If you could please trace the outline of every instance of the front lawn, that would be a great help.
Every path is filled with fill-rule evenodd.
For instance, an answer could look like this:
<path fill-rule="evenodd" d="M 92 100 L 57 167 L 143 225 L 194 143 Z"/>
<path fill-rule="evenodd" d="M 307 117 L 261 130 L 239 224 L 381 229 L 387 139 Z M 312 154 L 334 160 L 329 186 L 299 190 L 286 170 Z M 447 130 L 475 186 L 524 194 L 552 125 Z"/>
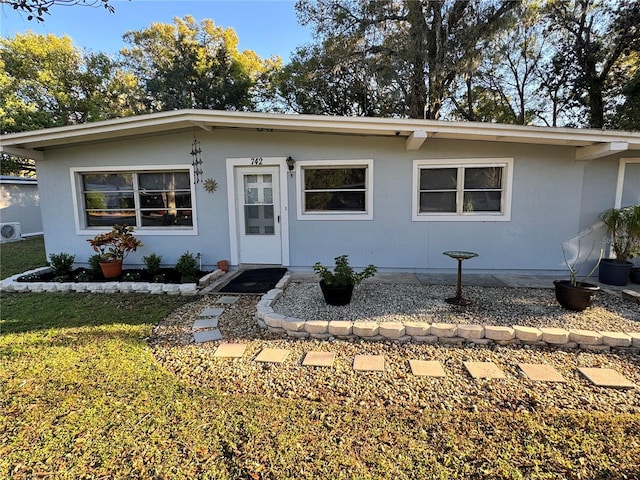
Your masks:
<path fill-rule="evenodd" d="M 477 414 L 463 411 L 451 413 L 421 412 L 396 408 L 378 409 L 336 406 L 327 403 L 243 397 L 213 389 L 197 388 L 179 381 L 156 362 L 146 342 L 154 324 L 172 310 L 190 300 L 180 296 L 112 295 L 3 293 L 0 320 L 0 478 L 113 479 L 286 479 L 351 478 L 356 479 L 547 478 L 640 478 L 640 415 L 591 414 L 586 412 L 561 412 Z M 2 248 L 3 276 L 17 267 L 4 267 L 6 249 Z M 24 260 L 24 266 L 39 263 L 40 259 Z M 14 244 L 31 248 L 31 243 Z"/>

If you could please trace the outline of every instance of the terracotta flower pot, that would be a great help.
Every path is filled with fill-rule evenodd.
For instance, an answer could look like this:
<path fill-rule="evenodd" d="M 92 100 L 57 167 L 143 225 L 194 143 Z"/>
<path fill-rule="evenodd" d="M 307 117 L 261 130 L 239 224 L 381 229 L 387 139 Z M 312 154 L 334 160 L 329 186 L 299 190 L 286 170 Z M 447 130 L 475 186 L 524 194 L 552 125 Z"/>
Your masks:
<path fill-rule="evenodd" d="M 219 260 L 217 263 L 217 268 L 224 272 L 228 272 L 229 268 L 229 264 L 227 260 Z"/>
<path fill-rule="evenodd" d="M 122 260 L 115 260 L 117 261 L 104 262 L 100 262 L 100 266 L 104 277 L 107 279 L 116 278 L 121 275 L 122 271 Z"/>

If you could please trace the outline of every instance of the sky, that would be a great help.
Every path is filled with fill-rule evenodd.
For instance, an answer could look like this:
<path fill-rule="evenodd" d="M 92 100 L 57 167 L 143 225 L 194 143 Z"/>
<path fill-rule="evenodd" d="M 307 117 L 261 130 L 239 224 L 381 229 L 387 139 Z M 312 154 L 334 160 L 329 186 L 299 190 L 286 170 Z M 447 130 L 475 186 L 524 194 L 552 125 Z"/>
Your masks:
<path fill-rule="evenodd" d="M 207 18 L 212 19 L 217 26 L 234 28 L 239 38 L 239 50 L 254 50 L 262 59 L 278 54 L 286 63 L 297 46 L 311 42 L 311 30 L 298 24 L 293 0 L 130 0 L 110 0 L 110 4 L 116 9 L 113 15 L 101 6 L 95 7 L 56 5 L 50 8 L 50 15 L 44 15 L 44 22 L 28 21 L 27 14 L 16 11 L 0 2 L 0 32 L 3 37 L 8 37 L 31 30 L 35 33 L 52 33 L 58 36 L 69 35 L 78 47 L 96 52 L 115 53 L 125 46 L 122 37 L 126 31 L 146 29 L 152 22 L 173 23 L 173 18 L 191 15 L 198 21 Z"/>

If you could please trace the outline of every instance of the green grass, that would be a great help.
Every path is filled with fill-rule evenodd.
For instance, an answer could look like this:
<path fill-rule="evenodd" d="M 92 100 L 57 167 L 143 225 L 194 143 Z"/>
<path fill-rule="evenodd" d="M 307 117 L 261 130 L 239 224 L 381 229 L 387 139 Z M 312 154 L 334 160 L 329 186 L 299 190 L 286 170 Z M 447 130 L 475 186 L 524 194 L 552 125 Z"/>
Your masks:
<path fill-rule="evenodd" d="M 18 242 L 13 242 L 0 244 L 0 279 L 1 279 L 39 267 L 48 265 L 44 249 L 44 240 L 42 236 L 39 236 Z"/>
<path fill-rule="evenodd" d="M 172 296 L 3 293 L 0 332 L 0 478 L 112 479 L 262 479 L 347 478 L 351 479 L 564 478 L 640 478 L 640 416 L 603 414 L 550 412 L 535 414 L 498 412 L 491 415 L 466 412 L 425 413 L 404 409 L 368 409 L 309 402 L 237 396 L 180 382 L 157 363 L 145 340 L 156 322 L 188 299 Z"/>

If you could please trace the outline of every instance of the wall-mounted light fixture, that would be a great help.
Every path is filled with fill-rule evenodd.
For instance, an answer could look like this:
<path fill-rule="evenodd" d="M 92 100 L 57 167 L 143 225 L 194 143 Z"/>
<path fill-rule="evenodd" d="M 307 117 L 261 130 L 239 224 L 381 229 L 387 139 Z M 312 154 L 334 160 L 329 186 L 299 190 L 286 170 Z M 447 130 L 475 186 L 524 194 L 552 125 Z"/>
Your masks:
<path fill-rule="evenodd" d="M 286 158 L 286 163 L 291 176 L 293 176 L 293 172 L 295 168 L 295 160 L 290 156 Z"/>

